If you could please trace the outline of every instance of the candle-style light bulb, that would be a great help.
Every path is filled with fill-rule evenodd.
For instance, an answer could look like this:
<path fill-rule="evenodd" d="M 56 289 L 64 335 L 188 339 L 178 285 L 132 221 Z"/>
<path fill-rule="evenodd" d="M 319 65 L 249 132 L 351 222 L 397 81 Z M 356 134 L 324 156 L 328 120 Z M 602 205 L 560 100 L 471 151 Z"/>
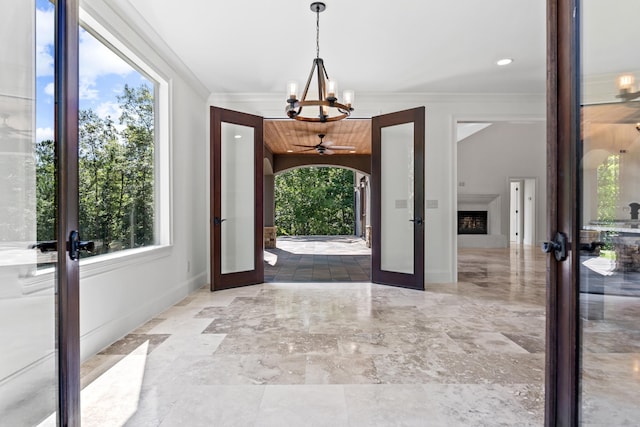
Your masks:
<path fill-rule="evenodd" d="M 345 90 L 343 94 L 344 102 L 344 104 L 348 106 L 349 108 L 354 102 L 354 91 L 352 90 Z"/>
<path fill-rule="evenodd" d="M 298 87 L 297 82 L 293 81 L 287 83 L 288 100 L 289 99 L 297 99 L 297 89 Z"/>
<path fill-rule="evenodd" d="M 628 74 L 626 75 L 622 75 L 618 77 L 618 85 L 620 92 L 632 92 L 633 90 L 634 83 L 635 79 L 633 75 Z"/>
<path fill-rule="evenodd" d="M 334 80 L 329 80 L 331 79 L 327 80 L 327 97 L 330 98 L 335 98 L 335 94 L 337 93 L 337 82 Z"/>

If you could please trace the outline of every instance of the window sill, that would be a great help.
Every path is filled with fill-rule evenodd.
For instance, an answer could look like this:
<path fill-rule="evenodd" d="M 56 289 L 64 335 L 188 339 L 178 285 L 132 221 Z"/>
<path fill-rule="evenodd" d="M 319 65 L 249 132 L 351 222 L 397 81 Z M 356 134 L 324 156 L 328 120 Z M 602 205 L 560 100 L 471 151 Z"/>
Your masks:
<path fill-rule="evenodd" d="M 130 266 L 136 264 L 144 263 L 170 256 L 172 249 L 172 245 L 157 245 L 152 246 L 125 250 L 80 260 L 80 280 Z M 20 279 L 23 295 L 31 294 L 51 288 L 54 283 L 55 275 L 55 268 L 51 268 L 39 271 L 33 276 Z"/>

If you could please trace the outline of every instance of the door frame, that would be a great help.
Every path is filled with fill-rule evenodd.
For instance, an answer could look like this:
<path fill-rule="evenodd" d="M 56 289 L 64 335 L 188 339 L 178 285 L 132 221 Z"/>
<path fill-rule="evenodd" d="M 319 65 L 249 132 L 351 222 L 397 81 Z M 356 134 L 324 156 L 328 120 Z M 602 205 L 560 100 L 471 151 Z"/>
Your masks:
<path fill-rule="evenodd" d="M 580 192 L 577 160 L 580 125 L 579 62 L 579 0 L 547 0 L 547 201 L 547 241 L 553 240 L 557 232 L 565 233 L 568 240 L 568 258 L 560 263 L 551 255 L 547 255 L 547 301 L 545 426 L 574 426 L 578 425 L 579 389 L 578 281 L 579 253 L 575 247 L 578 241 L 579 196 Z"/>
<path fill-rule="evenodd" d="M 79 316 L 80 301 L 79 282 L 79 259 L 72 260 L 69 256 L 68 243 L 70 232 L 79 229 L 78 206 L 78 128 L 79 104 L 79 0 L 58 0 L 55 5 L 55 29 L 56 37 L 54 42 L 55 118 L 55 133 L 57 165 L 56 171 L 57 177 L 57 228 L 56 232 L 58 257 L 56 275 L 58 307 L 56 325 L 58 341 L 58 400 L 57 421 L 60 426 L 79 426 L 81 422 L 80 403 L 80 339 Z"/>
<path fill-rule="evenodd" d="M 425 186 L 425 106 L 372 117 L 371 190 L 371 197 L 372 257 L 371 280 L 374 283 L 424 290 L 425 262 L 424 242 L 425 204 L 424 190 Z M 414 275 L 385 271 L 381 269 L 381 188 L 381 128 L 397 125 L 406 123 L 414 123 L 414 213 L 413 218 L 421 218 L 420 223 L 414 223 Z"/>
<path fill-rule="evenodd" d="M 263 117 L 212 106 L 210 106 L 210 175 L 211 179 L 210 196 L 210 243 L 211 291 L 219 290 L 261 283 L 264 281 L 263 228 L 264 219 L 263 204 L 263 170 L 264 164 L 263 145 Z M 255 269 L 250 271 L 226 274 L 221 274 L 221 224 L 215 224 L 215 217 L 221 218 L 221 151 L 221 122 L 237 124 L 254 128 L 254 196 L 255 204 L 254 227 L 254 263 Z"/>

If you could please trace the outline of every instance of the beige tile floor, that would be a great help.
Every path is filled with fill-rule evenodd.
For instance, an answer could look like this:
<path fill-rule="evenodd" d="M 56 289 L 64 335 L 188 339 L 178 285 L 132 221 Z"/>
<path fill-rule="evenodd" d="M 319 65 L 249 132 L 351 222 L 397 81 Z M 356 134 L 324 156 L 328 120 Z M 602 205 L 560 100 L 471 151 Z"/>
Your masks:
<path fill-rule="evenodd" d="M 276 282 L 213 293 L 204 287 L 83 364 L 82 372 L 84 389 L 82 397 L 83 425 L 190 426 L 514 426 L 541 425 L 543 421 L 545 259 L 536 251 L 478 250 L 460 254 L 460 283 L 428 285 L 425 292 L 382 286 L 369 283 L 329 282 Z"/>

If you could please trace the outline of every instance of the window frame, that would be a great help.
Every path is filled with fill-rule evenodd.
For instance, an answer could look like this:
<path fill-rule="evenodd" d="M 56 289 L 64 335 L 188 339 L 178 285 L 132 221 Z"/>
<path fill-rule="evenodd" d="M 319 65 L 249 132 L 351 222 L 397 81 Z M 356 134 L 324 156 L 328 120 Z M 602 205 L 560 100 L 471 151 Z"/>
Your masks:
<path fill-rule="evenodd" d="M 142 247 L 129 248 L 80 260 L 80 277 L 86 278 L 142 262 L 150 262 L 170 255 L 173 244 L 172 159 L 171 123 L 172 119 L 172 80 L 144 61 L 139 56 L 111 31 L 107 29 L 94 18 L 80 6 L 79 26 L 90 34 L 152 83 L 154 92 L 154 244 Z M 23 293 L 31 294 L 49 287 L 51 279 L 55 272 L 55 267 L 37 270 L 33 276 L 23 277 L 22 282 Z"/>

